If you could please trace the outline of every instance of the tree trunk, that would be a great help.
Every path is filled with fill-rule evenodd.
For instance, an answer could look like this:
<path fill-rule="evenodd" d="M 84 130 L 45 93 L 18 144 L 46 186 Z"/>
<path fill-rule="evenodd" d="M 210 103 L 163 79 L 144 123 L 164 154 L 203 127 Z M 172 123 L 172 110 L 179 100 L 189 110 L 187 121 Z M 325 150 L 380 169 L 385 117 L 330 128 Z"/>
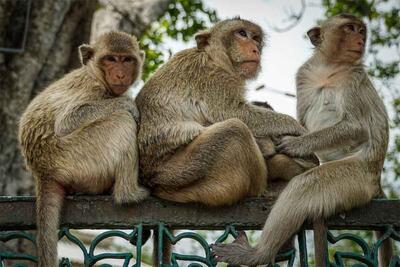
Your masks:
<path fill-rule="evenodd" d="M 32 98 L 42 89 L 51 82 L 60 77 L 72 67 L 76 65 L 76 45 L 88 41 L 90 32 L 92 14 L 95 12 L 96 1 L 64 0 L 51 1 L 41 0 L 32 0 L 31 5 L 31 10 L 25 49 L 20 53 L 12 53 L 0 52 L 0 89 L 2 95 L 0 99 L 0 195 L 34 195 L 34 184 L 30 174 L 24 168 L 24 163 L 19 151 L 17 138 L 18 122 L 20 116 Z M 0 0 L 0 33 L 1 47 L 16 48 L 21 47 L 22 39 L 18 37 L 24 32 L 28 0 Z M 32 253 L 34 249 L 32 243 L 21 240 L 6 242 L 7 250 Z M 6 248 L 0 246 L 0 251 Z"/>
<path fill-rule="evenodd" d="M 96 32 L 100 32 L 102 28 L 100 21 L 109 21 L 108 16 L 115 16 L 113 29 L 124 29 L 129 32 L 138 35 L 142 34 L 146 27 L 166 10 L 170 1 L 165 0 L 105 1 L 100 2 L 103 7 L 95 0 L 84 1 L 80 0 L 0 0 L 0 153 L 0 195 L 34 195 L 34 184 L 30 174 L 24 168 L 23 160 L 18 147 L 17 135 L 19 118 L 31 99 L 50 83 L 61 77 L 67 72 L 79 65 L 77 48 L 81 43 L 89 43 L 93 17 Z M 30 3 L 31 7 L 25 50 L 20 53 L 5 52 L 3 48 L 17 48 L 21 47 L 26 18 L 26 10 Z M 26 250 L 26 244 L 7 242 L 7 247 L 19 250 Z M 92 17 L 97 8 L 105 13 Z"/>
<path fill-rule="evenodd" d="M 133 1 L 119 0 L 98 0 L 102 4 L 102 8 L 98 9 L 94 15 L 93 23 L 92 27 L 91 40 L 93 40 L 101 34 L 111 30 L 121 30 L 133 34 L 138 37 L 142 35 L 149 25 L 165 12 L 172 0 L 137 0 Z"/>
<path fill-rule="evenodd" d="M 41 0 L 32 1 L 25 51 L 21 53 L 0 53 L 0 85 L 2 95 L 0 102 L 0 195 L 24 195 L 33 193 L 33 184 L 28 174 L 23 167 L 23 161 L 19 152 L 17 142 L 18 120 L 28 103 L 37 92 L 54 80 L 63 75 L 76 61 L 70 59 L 71 52 L 75 54 L 75 48 L 81 41 L 88 41 L 91 23 L 91 15 L 95 10 L 96 1 L 64 0 L 51 1 Z M 25 0 L 14 1 L 4 0 L 0 2 L 0 14 L 11 14 L 7 17 L 3 17 L 0 21 L 0 39 L 6 40 L 2 46 L 19 47 L 21 42 L 14 42 L 10 36 L 17 34 L 22 35 L 21 23 L 16 22 L 25 20 L 25 10 L 29 1 Z"/>

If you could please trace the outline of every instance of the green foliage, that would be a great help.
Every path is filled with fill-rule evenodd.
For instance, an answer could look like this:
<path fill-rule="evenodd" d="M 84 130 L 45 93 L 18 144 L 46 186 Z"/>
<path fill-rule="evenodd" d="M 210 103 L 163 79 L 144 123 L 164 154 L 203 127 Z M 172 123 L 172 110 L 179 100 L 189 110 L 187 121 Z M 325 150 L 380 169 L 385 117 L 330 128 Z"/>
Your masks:
<path fill-rule="evenodd" d="M 370 36 L 371 43 L 369 48 L 369 52 L 374 54 L 375 60 L 371 66 L 371 75 L 381 79 L 393 78 L 400 73 L 399 62 L 400 55 L 397 52 L 397 56 L 393 57 L 392 61 L 383 63 L 377 55 L 379 51 L 382 47 L 400 49 L 400 8 L 394 5 L 387 9 L 388 1 L 362 0 L 358 1 L 348 0 L 338 0 L 334 1 L 328 0 L 322 0 L 322 5 L 326 10 L 325 15 L 328 17 L 342 13 L 350 13 L 365 19 L 369 22 Z"/>
<path fill-rule="evenodd" d="M 393 174 L 396 179 L 400 179 L 400 134 L 398 130 L 400 127 L 400 86 L 393 80 L 399 79 L 400 73 L 400 7 L 397 0 L 392 1 L 384 0 L 377 1 L 373 0 L 362 0 L 358 1 L 348 0 L 322 0 L 322 6 L 326 9 L 325 14 L 328 17 L 342 13 L 350 13 L 358 16 L 364 19 L 368 24 L 370 31 L 370 37 L 369 53 L 372 54 L 372 61 L 369 65 L 369 74 L 382 82 L 386 87 L 382 93 L 385 97 L 390 96 L 392 105 L 391 110 L 391 127 L 393 130 L 394 144 L 390 149 L 387 159 L 389 166 L 385 171 L 386 176 L 389 173 Z M 381 53 L 384 48 L 391 54 L 383 61 Z"/>
<path fill-rule="evenodd" d="M 168 38 L 185 42 L 188 42 L 195 33 L 207 27 L 211 23 L 218 21 L 216 11 L 205 7 L 202 0 L 175 0 L 170 4 L 166 13 L 155 22 L 140 39 L 141 47 L 145 50 L 146 56 L 146 61 L 143 73 L 143 79 L 147 80 L 150 75 L 164 62 L 166 58 L 165 51 L 162 50 L 162 43 Z"/>

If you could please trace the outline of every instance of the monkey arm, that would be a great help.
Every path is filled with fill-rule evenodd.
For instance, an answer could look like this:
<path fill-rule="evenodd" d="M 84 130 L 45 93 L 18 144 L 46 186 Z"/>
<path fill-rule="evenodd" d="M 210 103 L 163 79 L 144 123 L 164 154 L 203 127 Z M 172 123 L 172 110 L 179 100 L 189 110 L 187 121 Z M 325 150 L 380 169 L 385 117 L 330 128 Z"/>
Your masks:
<path fill-rule="evenodd" d="M 237 109 L 233 108 L 229 111 L 232 117 L 238 118 L 244 122 L 251 130 L 256 137 L 274 136 L 289 135 L 293 135 L 298 136 L 306 133 L 306 130 L 293 118 L 288 115 L 280 113 L 253 105 L 252 104 L 242 103 Z"/>
<path fill-rule="evenodd" d="M 83 103 L 72 108 L 69 108 L 67 113 L 62 114 L 56 118 L 54 127 L 56 135 L 61 136 L 61 137 L 67 135 L 71 133 L 82 126 L 89 124 L 99 119 L 104 118 L 109 116 L 113 113 L 118 110 L 128 110 L 137 121 L 139 113 L 133 100 L 126 97 L 119 97 L 117 98 L 113 98 L 90 102 Z"/>
<path fill-rule="evenodd" d="M 346 141 L 350 141 L 355 139 L 360 140 L 366 140 L 368 137 L 368 131 L 357 125 L 352 123 L 346 119 L 343 120 L 332 126 L 298 137 L 283 137 L 280 143 L 277 147 L 277 150 L 283 153 L 293 156 L 303 156 L 308 155 L 314 152 L 346 144 Z"/>
<path fill-rule="evenodd" d="M 300 103 L 299 99 L 297 102 L 297 118 L 300 124 L 304 127 L 305 127 L 305 118 L 304 118 L 308 108 L 310 106 L 308 101 L 302 101 L 307 103 Z"/>

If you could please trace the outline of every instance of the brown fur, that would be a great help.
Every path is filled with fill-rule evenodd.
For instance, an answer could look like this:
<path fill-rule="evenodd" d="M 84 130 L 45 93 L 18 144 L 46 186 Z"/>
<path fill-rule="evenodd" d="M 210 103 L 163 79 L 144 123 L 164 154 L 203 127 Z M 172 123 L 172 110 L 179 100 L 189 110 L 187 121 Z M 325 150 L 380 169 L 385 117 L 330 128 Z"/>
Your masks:
<path fill-rule="evenodd" d="M 260 27 L 248 21 L 236 18 L 219 22 L 213 27 L 196 35 L 197 47 L 181 51 L 174 56 L 149 79 L 137 97 L 136 102 L 141 113 L 140 127 L 138 135 L 140 156 L 140 165 L 143 175 L 143 183 L 151 187 L 154 195 L 166 199 L 179 202 L 197 202 L 212 206 L 232 204 L 247 196 L 257 196 L 265 190 L 266 185 L 267 171 L 263 156 L 255 139 L 284 135 L 299 135 L 305 133 L 305 129 L 295 120 L 289 116 L 248 103 L 245 98 L 245 81 L 255 77 L 259 69 L 260 54 L 263 47 L 263 33 Z"/>
<path fill-rule="evenodd" d="M 253 44 L 253 49 L 261 52 L 263 44 L 263 32 L 258 26 L 248 21 L 239 19 L 233 19 L 220 22 L 210 29 L 196 35 L 197 47 L 179 52 L 152 76 L 138 95 L 136 101 L 141 114 L 140 130 L 138 136 L 141 156 L 140 163 L 144 178 L 144 183 L 152 187 L 155 195 L 179 202 L 201 202 L 210 205 L 230 204 L 246 196 L 260 194 L 265 184 L 266 172 L 261 153 L 254 138 L 270 136 L 303 134 L 305 130 L 291 117 L 248 103 L 244 97 L 246 80 L 255 76 L 257 72 L 242 66 L 240 62 L 253 55 L 242 51 Z M 247 43 L 237 43 L 233 33 L 239 29 L 243 29 L 256 38 Z"/>
<path fill-rule="evenodd" d="M 380 176 L 388 144 L 388 119 L 384 105 L 368 77 L 361 62 L 364 50 L 365 26 L 361 21 L 349 15 L 333 17 L 323 24 L 321 28 L 314 28 L 308 33 L 313 44 L 317 45 L 314 54 L 299 70 L 297 75 L 298 115 L 300 121 L 311 133 L 297 137 L 284 137 L 277 149 L 293 157 L 308 155 L 315 152 L 323 164 L 293 178 L 277 200 L 266 222 L 260 239 L 254 248 L 250 247 L 247 242 L 213 246 L 216 260 L 236 264 L 258 265 L 273 262 L 279 249 L 285 241 L 299 229 L 306 219 L 313 221 L 328 217 L 338 212 L 348 210 L 367 203 L 380 193 Z M 351 22 L 357 25 L 354 32 L 346 33 L 344 27 Z M 363 50 L 359 55 L 348 52 L 348 49 Z M 325 266 L 325 262 L 319 261 L 317 266 Z M 382 266 L 388 266 L 389 262 L 381 262 Z"/>
<path fill-rule="evenodd" d="M 36 180 L 37 190 L 37 223 L 38 233 L 37 240 L 39 267 L 58 266 L 57 251 L 57 231 L 64 194 L 78 192 L 92 194 L 100 194 L 108 191 L 114 186 L 113 194 L 117 203 L 126 203 L 139 201 L 148 195 L 148 191 L 138 184 L 138 154 L 136 140 L 136 121 L 139 114 L 133 100 L 126 96 L 115 96 L 110 89 L 99 64 L 102 56 L 116 52 L 134 56 L 137 62 L 132 73 L 132 81 L 139 77 L 143 58 L 138 48 L 136 38 L 123 33 L 114 32 L 104 35 L 92 46 L 84 45 L 80 48 L 81 52 L 82 67 L 73 71 L 51 85 L 33 99 L 22 116 L 20 123 L 19 138 L 22 152 Z"/>

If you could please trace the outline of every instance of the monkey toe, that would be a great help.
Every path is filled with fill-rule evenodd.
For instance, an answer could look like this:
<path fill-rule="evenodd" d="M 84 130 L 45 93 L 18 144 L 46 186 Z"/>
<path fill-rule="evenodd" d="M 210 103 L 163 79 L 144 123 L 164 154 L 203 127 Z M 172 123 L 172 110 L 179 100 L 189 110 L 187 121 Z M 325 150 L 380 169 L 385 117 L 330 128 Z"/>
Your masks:
<path fill-rule="evenodd" d="M 215 244 L 211 245 L 212 254 L 216 262 L 225 262 L 232 265 L 243 265 L 248 264 L 247 259 L 252 258 L 255 251 L 255 249 L 250 247 L 250 246 L 239 243 L 232 243 L 228 244 Z"/>
<path fill-rule="evenodd" d="M 120 205 L 136 203 L 141 201 L 147 198 L 150 194 L 149 190 L 143 187 L 138 187 L 135 191 L 131 192 L 115 192 L 114 195 L 114 199 L 116 203 Z"/>

